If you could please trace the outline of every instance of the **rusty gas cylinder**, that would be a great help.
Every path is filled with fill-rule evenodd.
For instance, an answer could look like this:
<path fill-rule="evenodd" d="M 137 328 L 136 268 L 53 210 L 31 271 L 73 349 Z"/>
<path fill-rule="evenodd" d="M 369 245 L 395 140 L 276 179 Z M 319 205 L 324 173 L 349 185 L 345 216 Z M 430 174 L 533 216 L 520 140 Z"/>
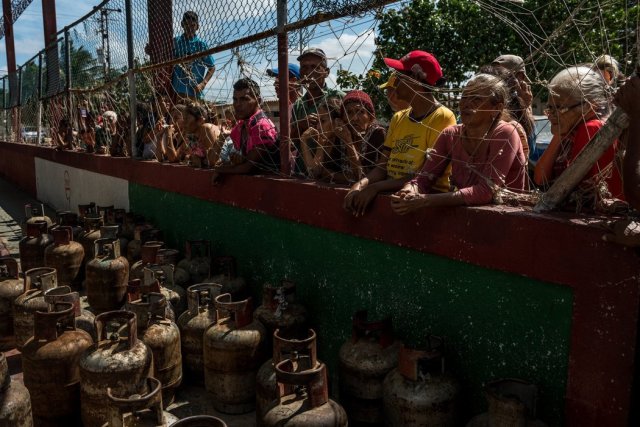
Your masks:
<path fill-rule="evenodd" d="M 81 358 L 79 362 L 81 382 L 81 411 L 82 421 L 85 427 L 96 427 L 101 426 L 108 421 L 110 404 L 108 404 L 107 389 L 111 387 L 113 394 L 121 396 L 130 396 L 136 394 L 144 394 L 148 392 L 147 379 L 152 372 L 152 354 L 147 345 L 137 339 L 137 330 L 136 317 L 134 313 L 125 311 L 111 311 L 96 316 L 96 329 L 98 336 L 97 342 L 86 351 Z"/>
<path fill-rule="evenodd" d="M 95 258 L 86 264 L 86 275 L 85 284 L 88 301 L 92 309 L 99 313 L 112 310 L 117 310 L 124 304 L 126 295 L 129 269 L 129 265 L 127 259 L 120 255 L 119 241 L 116 239 L 99 239 L 95 241 Z"/>
<path fill-rule="evenodd" d="M 35 221 L 37 222 L 27 224 L 25 237 L 22 238 L 19 243 L 20 262 L 23 272 L 30 269 L 45 266 L 45 250 L 49 245 L 53 243 L 53 238 L 48 233 L 48 224 L 44 221 Z"/>
<path fill-rule="evenodd" d="M 213 407 L 221 413 L 238 414 L 252 411 L 255 406 L 255 392 L 257 371 L 265 359 L 265 345 L 266 331 L 261 323 L 252 319 L 252 307 L 250 298 L 242 301 L 232 302 L 230 294 L 222 294 L 215 298 L 218 320 L 204 332 L 204 344 L 205 387 L 213 396 Z"/>
<path fill-rule="evenodd" d="M 80 380 L 78 364 L 81 356 L 94 342 L 87 332 L 75 328 L 74 306 L 70 303 L 61 302 L 54 305 L 54 311 L 48 313 L 39 311 L 35 313 L 34 336 L 27 341 L 22 350 L 22 360 L 24 384 L 28 388 L 31 398 L 33 415 L 37 425 L 76 425 L 79 420 L 80 404 L 79 400 Z"/>
<path fill-rule="evenodd" d="M 263 288 L 263 294 L 262 305 L 255 310 L 254 317 L 260 321 L 267 329 L 268 336 L 272 336 L 275 330 L 278 328 L 283 336 L 294 335 L 302 333 L 306 330 L 307 322 L 307 312 L 304 306 L 297 304 L 295 299 L 296 285 L 291 281 L 283 279 L 278 287 L 270 284 L 265 284 Z"/>
<path fill-rule="evenodd" d="M 140 259 L 141 253 L 141 248 L 143 244 L 149 241 L 162 241 L 162 231 L 153 227 L 146 223 L 141 224 L 137 224 L 134 233 L 134 239 L 129 242 L 126 253 L 127 258 L 131 264 Z"/>
<path fill-rule="evenodd" d="M 384 381 L 383 388 L 383 401 L 386 421 L 387 425 L 397 427 L 409 426 L 413 427 L 424 426 L 453 426 L 457 425 L 459 387 L 457 381 L 445 372 L 444 359 L 442 354 L 443 342 L 441 338 L 429 335 L 425 349 L 413 349 L 403 345 L 399 353 L 399 366 L 388 374 Z"/>
<path fill-rule="evenodd" d="M 14 321 L 13 312 L 13 305 L 15 301 L 24 291 L 24 285 L 23 281 L 19 276 L 19 268 L 18 263 L 13 257 L 0 257 L 0 350 L 3 351 L 9 350 L 15 347 Z"/>
<path fill-rule="evenodd" d="M 103 223 L 102 217 L 96 214 L 90 214 L 84 218 L 83 224 L 84 224 L 83 231 L 80 235 L 79 240 L 84 249 L 84 260 L 85 264 L 91 261 L 95 256 L 95 241 L 101 238 L 100 228 Z"/>
<path fill-rule="evenodd" d="M 164 243 L 159 241 L 148 241 L 142 245 L 140 249 L 140 253 L 141 259 L 137 261 L 131 266 L 130 273 L 130 279 L 144 279 L 144 268 L 148 266 L 156 263 L 157 255 L 159 250 L 163 248 Z"/>
<path fill-rule="evenodd" d="M 125 305 L 126 309 L 136 314 L 138 331 L 138 336 L 151 350 L 153 355 L 154 377 L 162 383 L 162 395 L 164 403 L 167 407 L 173 402 L 176 390 L 182 382 L 182 364 L 180 332 L 176 324 L 165 317 L 165 312 L 167 304 L 165 297 L 159 293 L 150 293 L 146 295 L 142 295 L 140 299 L 129 302 Z"/>
<path fill-rule="evenodd" d="M 45 250 L 45 259 L 44 257 L 45 266 L 55 268 L 57 272 L 59 284 L 73 287 L 79 289 L 80 284 L 77 279 L 78 279 L 84 257 L 84 249 L 80 243 L 73 241 L 73 231 L 71 227 L 67 226 L 58 226 L 51 230 L 53 237 L 54 244 L 49 246 Z"/>
<path fill-rule="evenodd" d="M 131 302 L 136 300 L 145 298 L 150 293 L 161 293 L 161 287 L 158 281 L 152 281 L 145 284 L 142 280 L 139 279 L 129 280 L 127 287 L 127 291 L 126 302 Z M 170 303 L 166 303 L 165 318 L 175 322 L 176 316 L 174 311 Z M 126 303 L 125 304 L 122 309 L 125 310 Z"/>
<path fill-rule="evenodd" d="M 113 205 L 108 205 L 110 206 L 96 206 L 96 209 L 97 213 L 103 217 L 103 221 L 105 225 L 114 225 L 115 223 L 115 209 Z"/>
<path fill-rule="evenodd" d="M 48 305 L 44 298 L 44 292 L 57 286 L 57 277 L 55 268 L 42 267 L 29 270 L 24 273 L 24 283 L 23 288 L 24 292 L 14 301 L 13 309 L 14 317 L 14 326 L 16 346 L 19 350 L 33 335 L 34 319 L 35 311 L 48 311 Z"/>
<path fill-rule="evenodd" d="M 537 386 L 521 379 L 512 379 L 501 379 L 490 382 L 485 388 L 485 394 L 488 404 L 488 412 L 475 417 L 467 424 L 467 427 L 545 427 L 546 424 L 536 419 L 537 393 Z"/>
<path fill-rule="evenodd" d="M 286 359 L 290 359 L 295 361 L 295 371 L 302 371 L 316 367 L 317 363 L 316 336 L 315 331 L 309 329 L 305 335 L 307 336 L 298 339 L 290 337 L 285 338 L 280 335 L 280 331 L 276 330 L 273 335 L 273 357 L 262 365 L 257 375 L 256 388 L 256 420 L 258 426 L 262 426 L 263 418 L 273 402 L 279 398 L 278 386 L 276 378 L 275 365 Z"/>
<path fill-rule="evenodd" d="M 105 238 L 118 239 L 120 243 L 121 252 L 122 254 L 123 248 L 127 247 L 129 241 L 125 237 L 121 236 L 120 229 L 119 225 L 112 224 L 110 225 L 104 225 L 100 227 L 100 234 L 101 238 Z"/>
<path fill-rule="evenodd" d="M 84 228 L 80 224 L 79 220 L 79 216 L 75 212 L 67 211 L 61 211 L 57 213 L 58 220 L 58 224 L 62 226 L 68 226 L 72 228 L 73 238 L 74 241 L 78 241 L 79 238 Z"/>
<path fill-rule="evenodd" d="M 204 385 L 203 339 L 204 333 L 208 327 L 217 321 L 217 315 L 214 303 L 214 298 L 220 295 L 221 284 L 202 283 L 190 286 L 187 291 L 188 310 L 183 313 L 178 319 L 177 323 L 181 333 L 181 338 L 185 375 L 192 384 Z"/>
<path fill-rule="evenodd" d="M 168 412 L 163 412 L 163 397 L 161 391 L 161 384 L 159 380 L 150 376 L 147 380 L 148 393 L 144 395 L 137 394 L 129 396 L 119 397 L 109 387 L 107 394 L 110 403 L 109 420 L 102 427 L 167 427 L 178 421 L 177 417 Z"/>
<path fill-rule="evenodd" d="M 25 219 L 21 225 L 23 235 L 27 234 L 26 233 L 27 225 L 34 223 L 38 221 L 44 221 L 47 223 L 47 227 L 50 228 L 54 225 L 50 217 L 46 216 L 44 209 L 44 205 L 40 205 L 40 209 L 36 206 L 30 204 L 26 204 L 24 208 L 25 210 Z"/>
<path fill-rule="evenodd" d="M 4 354 L 0 352 L 0 427 L 33 427 L 33 423 L 30 394 L 26 387 L 18 381 L 12 381 L 8 371 L 8 366 L 6 358 Z"/>
<path fill-rule="evenodd" d="M 58 286 L 58 287 L 44 291 L 44 298 L 49 306 L 49 311 L 52 311 L 55 305 L 62 302 L 72 304 L 74 312 L 75 324 L 77 329 L 87 332 L 91 337 L 94 342 L 97 338 L 97 334 L 95 330 L 95 315 L 88 310 L 82 309 L 80 299 L 79 293 L 74 291 L 69 286 Z"/>
<path fill-rule="evenodd" d="M 367 312 L 363 310 L 355 313 L 352 324 L 352 338 L 342 345 L 339 352 L 339 367 L 340 401 L 349 415 L 350 424 L 368 426 L 380 426 L 384 424 L 384 414 L 382 404 L 384 379 L 389 372 L 398 366 L 398 353 L 402 343 L 394 339 L 391 318 L 386 318 L 379 321 L 367 321 Z"/>
<path fill-rule="evenodd" d="M 97 211 L 95 202 L 91 202 L 87 204 L 79 204 L 78 207 L 78 212 L 80 220 L 83 222 L 87 216 L 96 216 L 98 212 Z"/>
<path fill-rule="evenodd" d="M 129 241 L 134 240 L 135 236 L 134 236 L 136 224 L 136 215 L 132 212 L 127 212 L 123 209 L 116 209 L 116 220 L 120 217 L 122 218 L 122 232 L 123 236 L 127 238 Z"/>
<path fill-rule="evenodd" d="M 232 256 L 219 256 L 213 258 L 212 265 L 212 273 L 211 278 L 206 281 L 210 282 L 223 284 L 222 293 L 231 293 L 233 300 L 241 300 L 247 298 L 249 295 L 249 290 L 244 278 L 237 276 L 236 259 Z"/>
<path fill-rule="evenodd" d="M 187 308 L 186 290 L 179 286 L 175 285 L 174 278 L 174 269 L 173 265 L 163 265 L 151 264 L 144 267 L 144 276 L 143 283 L 148 284 L 157 281 L 160 285 L 160 291 L 167 299 L 177 316 L 181 315 Z"/>
<path fill-rule="evenodd" d="M 205 415 L 200 415 L 196 416 L 192 416 L 181 420 L 171 425 L 170 427 L 227 427 L 227 424 L 222 420 L 216 417 Z"/>
<path fill-rule="evenodd" d="M 180 252 L 176 249 L 167 248 L 163 248 L 158 251 L 155 263 L 159 265 L 176 265 L 178 261 L 179 253 Z"/>
<path fill-rule="evenodd" d="M 329 427 L 339 427 L 348 426 L 347 416 L 343 408 L 337 403 L 329 399 L 328 394 L 327 375 L 326 366 L 319 361 L 315 367 L 306 370 L 296 371 L 296 363 L 292 360 L 283 360 L 275 366 L 279 392 L 278 400 L 274 402 L 263 418 L 263 425 L 267 427 L 312 427 L 316 426 Z"/>
<path fill-rule="evenodd" d="M 176 268 L 180 268 L 185 270 L 188 273 L 191 283 L 197 283 L 206 282 L 210 276 L 211 270 L 211 242 L 208 240 L 188 240 L 185 244 L 185 259 L 181 260 L 176 266 Z"/>

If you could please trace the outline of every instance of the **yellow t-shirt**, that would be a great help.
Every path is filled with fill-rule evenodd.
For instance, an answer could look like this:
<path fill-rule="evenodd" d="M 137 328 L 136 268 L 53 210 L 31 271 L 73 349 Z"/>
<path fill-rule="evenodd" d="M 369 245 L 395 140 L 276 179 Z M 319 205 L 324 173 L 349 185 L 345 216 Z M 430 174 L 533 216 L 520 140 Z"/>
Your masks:
<path fill-rule="evenodd" d="M 390 156 L 387 165 L 387 176 L 394 179 L 402 178 L 408 175 L 413 176 L 421 170 L 427 150 L 433 148 L 438 137 L 445 128 L 456 124 L 455 116 L 448 108 L 441 106 L 419 123 L 410 117 L 411 108 L 399 111 L 392 117 L 384 145 L 391 150 Z M 445 192 L 450 191 L 449 178 L 452 166 L 448 166 L 433 188 L 438 191 Z"/>

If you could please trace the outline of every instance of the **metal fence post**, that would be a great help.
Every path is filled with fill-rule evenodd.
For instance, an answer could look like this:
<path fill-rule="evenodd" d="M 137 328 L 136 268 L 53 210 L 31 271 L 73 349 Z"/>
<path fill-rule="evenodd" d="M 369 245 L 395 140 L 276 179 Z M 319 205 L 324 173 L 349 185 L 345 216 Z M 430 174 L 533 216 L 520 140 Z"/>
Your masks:
<path fill-rule="evenodd" d="M 42 99 L 41 101 L 42 93 L 42 50 L 38 55 L 38 78 L 36 91 L 37 91 L 36 98 L 37 106 L 36 129 L 36 144 L 40 146 L 42 134 Z"/>
<path fill-rule="evenodd" d="M 130 141 L 131 157 L 135 157 L 136 144 L 137 106 L 135 78 L 134 67 L 135 67 L 134 60 L 133 26 L 132 7 L 131 0 L 125 0 L 126 30 L 127 43 L 128 77 L 129 100 L 130 120 Z"/>
<path fill-rule="evenodd" d="M 22 80 L 22 73 L 23 67 L 21 66 L 17 68 L 18 78 L 18 86 L 16 96 L 16 129 L 14 129 L 15 139 L 18 143 L 22 142 Z"/>
<path fill-rule="evenodd" d="M 72 103 L 71 88 L 72 83 L 71 68 L 71 44 L 70 40 L 69 31 L 66 27 L 64 31 L 65 67 L 65 89 L 67 96 L 67 110 L 69 123 L 73 124 L 74 119 L 75 115 L 73 113 Z"/>
<path fill-rule="evenodd" d="M 279 88 L 280 93 L 278 94 L 279 102 L 280 142 L 280 169 L 282 174 L 289 175 L 291 171 L 290 157 L 291 153 L 290 128 L 290 111 L 289 98 L 288 45 L 288 37 L 284 27 L 287 23 L 287 0 L 278 0 L 277 7 L 277 35 L 278 57 L 278 70 Z"/>

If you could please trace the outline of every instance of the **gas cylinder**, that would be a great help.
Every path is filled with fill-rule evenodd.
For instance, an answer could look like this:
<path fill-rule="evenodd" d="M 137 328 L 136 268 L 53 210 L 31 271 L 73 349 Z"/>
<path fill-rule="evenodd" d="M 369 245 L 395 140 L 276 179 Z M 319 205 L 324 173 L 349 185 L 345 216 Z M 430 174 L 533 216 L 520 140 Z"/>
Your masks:
<path fill-rule="evenodd" d="M 131 266 L 130 273 L 130 279 L 144 279 L 144 268 L 148 266 L 156 263 L 157 256 L 158 252 L 164 245 L 164 243 L 159 241 L 148 241 L 142 245 L 140 249 L 140 253 L 141 259 L 137 261 Z"/>
<path fill-rule="evenodd" d="M 24 291 L 24 285 L 23 280 L 19 278 L 19 267 L 17 261 L 11 257 L 0 257 L 0 350 L 4 351 L 9 350 L 15 347 L 13 307 L 14 302 Z"/>
<path fill-rule="evenodd" d="M 57 286 L 57 278 L 55 269 L 46 267 L 42 267 L 29 270 L 24 273 L 24 284 L 23 288 L 24 292 L 14 301 L 13 309 L 14 317 L 14 326 L 16 346 L 19 350 L 33 335 L 34 319 L 35 311 L 48 311 L 48 305 L 44 298 L 44 292 Z"/>
<path fill-rule="evenodd" d="M 78 241 L 79 237 L 83 230 L 82 226 L 80 225 L 79 218 L 78 214 L 70 211 L 61 211 L 57 213 L 58 220 L 58 224 L 62 226 L 68 226 L 72 228 L 73 238 L 74 241 Z"/>
<path fill-rule="evenodd" d="M 196 416 L 192 416 L 181 420 L 171 425 L 170 427 L 227 427 L 227 424 L 222 420 L 216 417 L 205 415 L 200 415 Z"/>
<path fill-rule="evenodd" d="M 244 278 L 237 276 L 236 261 L 234 256 L 219 256 L 213 258 L 212 277 L 206 281 L 214 283 L 219 283 L 223 285 L 222 292 L 231 294 L 233 299 L 238 301 L 247 298 L 249 295 L 249 290 Z"/>
<path fill-rule="evenodd" d="M 307 312 L 304 306 L 297 304 L 295 299 L 296 285 L 292 281 L 286 280 L 282 280 L 280 286 L 276 286 L 266 283 L 263 288 L 263 294 L 262 305 L 256 309 L 253 316 L 257 319 L 264 325 L 267 330 L 268 336 L 272 336 L 275 329 L 280 329 L 282 336 L 294 335 L 302 333 L 306 330 L 307 320 Z"/>
<path fill-rule="evenodd" d="M 129 280 L 127 287 L 127 292 L 126 301 L 129 302 L 145 298 L 151 293 L 162 293 L 160 285 L 158 281 L 154 281 L 144 284 L 142 280 L 139 279 Z M 175 313 L 170 303 L 166 303 L 165 318 L 175 322 L 176 318 Z M 126 302 L 122 309 L 126 309 Z"/>
<path fill-rule="evenodd" d="M 120 225 L 104 225 L 100 227 L 100 237 L 105 238 L 118 239 L 120 243 L 121 252 L 122 254 L 123 248 L 127 247 L 129 241 L 124 237 L 120 236 Z"/>
<path fill-rule="evenodd" d="M 99 239 L 95 241 L 95 258 L 88 262 L 86 266 L 86 277 L 85 284 L 88 301 L 92 309 L 99 313 L 106 311 L 118 309 L 124 304 L 125 300 L 128 279 L 129 265 L 127 259 L 120 255 L 119 241 L 116 239 Z"/>
<path fill-rule="evenodd" d="M 485 394 L 488 404 L 488 412 L 475 417 L 467 424 L 467 427 L 546 427 L 546 424 L 536 419 L 537 393 L 537 386 L 521 379 L 500 379 L 490 382 L 485 388 Z"/>
<path fill-rule="evenodd" d="M 176 265 L 179 254 L 179 250 L 167 248 L 163 248 L 158 251 L 155 263 L 159 265 Z M 174 275 L 175 277 L 175 270 Z"/>
<path fill-rule="evenodd" d="M 457 381 L 445 372 L 444 359 L 442 354 L 443 342 L 441 338 L 429 335 L 425 349 L 415 349 L 402 345 L 399 354 L 398 367 L 390 372 L 385 379 L 383 385 L 383 403 L 387 426 L 400 427 L 409 426 L 413 427 L 424 426 L 457 426 L 459 387 Z"/>
<path fill-rule="evenodd" d="M 67 286 L 58 286 L 58 287 L 44 291 L 44 297 L 45 301 L 49 306 L 49 311 L 52 311 L 55 305 L 62 302 L 72 304 L 74 311 L 75 325 L 77 329 L 87 332 L 91 337 L 94 342 L 97 338 L 97 334 L 95 330 L 95 318 L 94 314 L 87 310 L 81 308 L 80 296 L 78 292 L 73 292 L 71 288 Z"/>
<path fill-rule="evenodd" d="M 327 373 L 325 364 L 319 362 L 312 368 L 296 372 L 296 363 L 292 360 L 285 360 L 275 365 L 276 377 L 279 387 L 279 396 L 263 418 L 263 425 L 267 427 L 312 427 L 316 426 L 329 427 L 341 427 L 348 426 L 347 416 L 343 408 L 328 397 Z"/>
<path fill-rule="evenodd" d="M 204 340 L 205 388 L 214 396 L 213 407 L 221 413 L 238 414 L 252 411 L 255 406 L 255 392 L 257 371 L 266 358 L 264 348 L 266 331 L 261 323 L 252 319 L 252 311 L 251 298 L 242 301 L 232 302 L 230 294 L 223 294 L 214 298 L 218 320 L 205 331 Z"/>
<path fill-rule="evenodd" d="M 162 241 L 162 234 L 161 230 L 154 228 L 149 224 L 145 223 L 141 224 L 136 224 L 134 234 L 134 239 L 130 241 L 126 251 L 127 258 L 131 264 L 140 259 L 141 253 L 141 248 L 143 244 L 149 241 Z"/>
<path fill-rule="evenodd" d="M 83 222 L 87 216 L 96 216 L 97 212 L 96 206 L 95 202 L 91 202 L 88 204 L 79 204 L 78 207 L 78 212 L 80 220 Z"/>
<path fill-rule="evenodd" d="M 129 302 L 125 305 L 126 309 L 136 314 L 138 336 L 151 350 L 153 355 L 154 375 L 162 384 L 162 395 L 165 406 L 169 405 L 174 401 L 175 392 L 182 380 L 182 359 L 181 352 L 180 331 L 175 323 L 165 318 L 165 311 L 167 304 L 165 297 L 159 293 L 149 293 L 140 299 Z"/>
<path fill-rule="evenodd" d="M 26 225 L 26 235 L 20 240 L 19 245 L 20 261 L 23 272 L 33 268 L 45 266 L 45 251 L 46 247 L 53 243 L 53 238 L 48 233 L 48 224 L 44 221 L 36 221 Z"/>
<path fill-rule="evenodd" d="M 186 290 L 179 286 L 175 285 L 174 280 L 174 267 L 171 265 L 164 265 L 150 264 L 143 269 L 144 277 L 143 281 L 145 284 L 149 284 L 156 280 L 160 285 L 160 292 L 167 298 L 177 317 L 187 309 L 186 296 Z"/>
<path fill-rule="evenodd" d="M 148 347 L 141 341 L 137 337 L 136 317 L 134 313 L 125 311 L 111 311 L 96 316 L 96 329 L 98 336 L 97 342 L 86 351 L 82 356 L 79 363 L 81 383 L 81 411 L 82 421 L 85 427 L 99 427 L 108 421 L 110 407 L 107 396 L 107 389 L 111 387 L 113 395 L 126 396 L 148 393 L 147 377 L 152 373 L 152 354 Z"/>
<path fill-rule="evenodd" d="M 45 259 L 44 257 L 45 266 L 55 268 L 57 272 L 59 284 L 73 287 L 79 290 L 78 278 L 84 256 L 84 249 L 80 243 L 73 241 L 73 231 L 71 227 L 67 226 L 58 226 L 51 230 L 53 237 L 54 244 L 49 246 L 45 250 Z"/>
<path fill-rule="evenodd" d="M 33 427 L 31 403 L 29 392 L 25 386 L 18 381 L 12 381 L 8 371 L 8 365 L 4 354 L 0 352 L 0 427 Z"/>
<path fill-rule="evenodd" d="M 256 388 L 256 420 L 258 426 L 262 426 L 262 420 L 272 403 L 279 398 L 278 386 L 276 381 L 275 366 L 283 360 L 288 359 L 296 360 L 296 371 L 300 371 L 310 369 L 317 366 L 316 333 L 310 328 L 305 335 L 299 339 L 291 338 L 287 339 L 281 336 L 279 330 L 276 330 L 273 335 L 273 357 L 262 365 L 257 375 Z"/>
<path fill-rule="evenodd" d="M 78 240 L 84 248 L 84 262 L 87 263 L 93 259 L 95 255 L 95 241 L 101 237 L 100 228 L 103 223 L 102 217 L 97 214 L 93 213 L 84 217 L 84 229 Z"/>
<path fill-rule="evenodd" d="M 188 310 L 183 313 L 178 319 L 177 325 L 180 329 L 185 374 L 188 378 L 190 383 L 204 385 L 203 339 L 203 335 L 207 328 L 217 321 L 217 315 L 214 303 L 214 298 L 220 295 L 221 284 L 202 283 L 190 286 L 187 291 Z"/>
<path fill-rule="evenodd" d="M 34 336 L 29 339 L 22 349 L 22 360 L 24 384 L 30 392 L 33 414 L 37 425 L 76 425 L 79 420 L 80 404 L 79 400 L 80 380 L 78 364 L 81 356 L 93 343 L 92 338 L 84 331 L 75 329 L 74 308 L 72 304 L 63 302 L 55 304 L 54 311 L 48 313 L 39 311 L 35 313 Z"/>
<path fill-rule="evenodd" d="M 159 380 L 150 376 L 147 380 L 147 387 L 150 391 L 146 394 L 142 396 L 138 394 L 118 398 L 110 387 L 107 391 L 107 395 L 110 403 L 109 420 L 102 427 L 167 427 L 178 421 L 177 417 L 168 412 L 163 411 L 163 399 L 161 391 L 161 384 Z"/>
<path fill-rule="evenodd" d="M 199 283 L 206 282 L 210 275 L 211 271 L 211 242 L 207 240 L 188 240 L 185 244 L 185 258 L 176 265 L 176 268 L 184 269 L 188 274 L 192 283 Z"/>
<path fill-rule="evenodd" d="M 97 213 L 103 217 L 103 221 L 105 225 L 113 225 L 115 224 L 115 220 L 114 213 L 115 209 L 113 205 L 108 205 L 110 206 L 96 206 Z"/>
<path fill-rule="evenodd" d="M 29 224 L 35 223 L 37 221 L 44 221 L 47 223 L 47 227 L 50 228 L 53 226 L 53 222 L 50 217 L 46 216 L 44 209 L 44 205 L 40 205 L 40 209 L 36 206 L 29 204 L 25 204 L 25 219 L 21 225 L 23 235 L 25 235 L 27 226 Z"/>
<path fill-rule="evenodd" d="M 340 401 L 349 416 L 350 424 L 366 426 L 382 426 L 384 422 L 384 414 L 382 406 L 383 390 L 383 383 L 386 376 L 390 371 L 398 366 L 398 354 L 402 343 L 394 339 L 391 318 L 386 318 L 379 321 L 367 321 L 367 311 L 363 310 L 355 313 L 352 324 L 352 338 L 341 346 L 339 353 L 339 367 Z"/>

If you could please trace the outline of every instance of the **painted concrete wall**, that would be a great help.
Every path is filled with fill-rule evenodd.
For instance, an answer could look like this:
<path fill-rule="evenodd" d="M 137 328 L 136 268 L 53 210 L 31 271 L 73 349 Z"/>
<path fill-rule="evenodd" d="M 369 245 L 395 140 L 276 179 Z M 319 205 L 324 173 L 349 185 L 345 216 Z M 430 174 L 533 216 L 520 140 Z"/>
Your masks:
<path fill-rule="evenodd" d="M 481 268 L 464 263 L 329 231 L 219 204 L 208 202 L 131 183 L 130 189 L 131 210 L 146 216 L 164 231 L 166 241 L 181 248 L 186 239 L 205 238 L 213 240 L 216 255 L 228 254 L 237 256 L 240 272 L 252 285 L 254 296 L 258 297 L 263 283 L 288 277 L 297 283 L 300 300 L 308 307 L 319 338 L 319 352 L 335 381 L 337 355 L 340 345 L 350 336 L 351 316 L 357 309 L 368 309 L 373 317 L 392 315 L 398 336 L 410 343 L 418 343 L 429 333 L 444 335 L 447 341 L 447 366 L 464 385 L 465 415 L 481 412 L 485 407 L 481 389 L 484 382 L 499 377 L 520 377 L 540 385 L 539 415 L 552 425 L 561 425 L 567 374 L 571 322 L 572 292 L 566 287 L 548 284 L 523 277 Z"/>
<path fill-rule="evenodd" d="M 85 204 L 92 201 L 101 206 L 113 205 L 118 208 L 129 209 L 128 181 L 123 179 L 100 174 L 39 158 L 35 158 L 37 198 L 58 210 L 71 210 L 76 211 L 79 204 Z"/>

